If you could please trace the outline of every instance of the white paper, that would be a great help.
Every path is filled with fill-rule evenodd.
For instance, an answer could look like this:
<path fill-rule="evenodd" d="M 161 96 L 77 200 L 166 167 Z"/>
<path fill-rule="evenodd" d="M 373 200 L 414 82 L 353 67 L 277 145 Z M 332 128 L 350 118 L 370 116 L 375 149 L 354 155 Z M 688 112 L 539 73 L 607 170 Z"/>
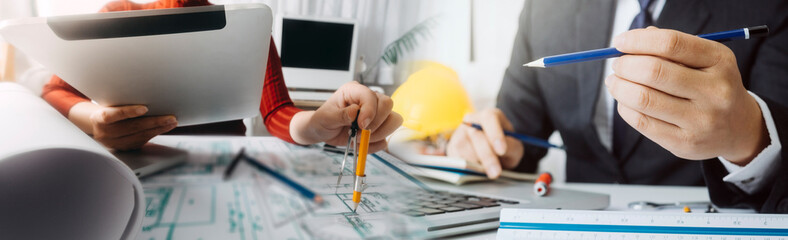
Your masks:
<path fill-rule="evenodd" d="M 149 203 L 138 239 L 362 239 L 374 238 L 381 239 L 417 238 L 424 233 L 423 222 L 398 213 L 396 209 L 401 203 L 396 195 L 405 187 L 404 181 L 409 181 L 370 155 L 367 160 L 366 171 L 369 188 L 365 190 L 357 213 L 352 213 L 352 162 L 346 165 L 345 174 L 337 190 L 336 180 L 343 155 L 324 151 L 317 147 L 306 147 L 293 145 L 273 137 L 222 137 L 160 136 L 153 139 L 154 143 L 186 150 L 189 154 L 187 163 L 168 171 L 144 178 L 142 182 Z M 321 195 L 325 201 L 323 205 L 316 205 L 279 181 L 243 162 L 239 163 L 228 182 L 222 179 L 225 168 L 242 147 L 246 154 Z"/>
<path fill-rule="evenodd" d="M 144 207 L 142 185 L 130 169 L 40 98 L 20 85 L 8 82 L 0 83 L 0 232 L 3 239 L 133 239 L 139 231 Z"/>

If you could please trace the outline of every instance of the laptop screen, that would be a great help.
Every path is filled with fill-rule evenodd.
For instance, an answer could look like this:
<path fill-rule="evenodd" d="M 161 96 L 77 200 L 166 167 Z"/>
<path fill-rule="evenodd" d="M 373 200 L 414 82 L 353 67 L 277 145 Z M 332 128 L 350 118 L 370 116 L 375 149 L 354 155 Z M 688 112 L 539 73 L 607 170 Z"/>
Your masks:
<path fill-rule="evenodd" d="M 283 19 L 282 26 L 281 54 L 283 67 L 304 68 L 346 71 L 350 69 L 350 58 L 352 45 L 354 25 L 350 24 L 326 22 L 291 19 Z"/>

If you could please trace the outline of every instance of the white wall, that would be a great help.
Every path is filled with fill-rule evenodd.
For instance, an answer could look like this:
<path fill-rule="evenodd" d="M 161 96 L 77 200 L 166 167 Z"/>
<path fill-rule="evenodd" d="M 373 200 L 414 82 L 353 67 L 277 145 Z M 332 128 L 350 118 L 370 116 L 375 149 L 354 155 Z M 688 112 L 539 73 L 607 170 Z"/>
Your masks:
<path fill-rule="evenodd" d="M 33 7 L 29 1 L 23 0 L 0 0 L 0 20 L 22 17 L 31 16 L 33 11 Z"/>
<path fill-rule="evenodd" d="M 519 25 L 518 19 L 523 6 L 524 0 L 507 0 L 485 1 L 475 0 L 474 4 L 475 12 L 473 25 L 475 34 L 474 41 L 474 61 L 468 64 L 467 70 L 462 75 L 465 86 L 469 89 L 474 89 L 471 94 L 477 109 L 481 109 L 494 106 L 495 101 L 503 76 L 504 70 L 509 63 L 515 34 Z"/>
<path fill-rule="evenodd" d="M 35 0 L 39 16 L 54 16 L 61 15 L 82 14 L 98 12 L 109 0 L 39 0 Z"/>
<path fill-rule="evenodd" d="M 0 20 L 19 18 L 34 16 L 36 7 L 34 2 L 31 0 L 0 0 Z M 13 49 L 10 50 L 13 51 L 13 65 L 14 79 L 6 79 L 8 80 L 19 81 L 20 79 L 31 75 L 31 71 L 27 71 L 36 67 L 41 68 L 36 63 L 31 61 L 22 53 Z M 31 87 L 43 85 L 43 78 L 37 78 L 36 83 L 28 84 L 22 81 L 22 84 L 34 89 L 37 87 Z M 40 93 L 41 90 L 39 86 L 34 93 Z M 0 38 L 0 42 L 4 42 L 1 36 Z M 5 57 L 3 54 L 0 58 Z"/>

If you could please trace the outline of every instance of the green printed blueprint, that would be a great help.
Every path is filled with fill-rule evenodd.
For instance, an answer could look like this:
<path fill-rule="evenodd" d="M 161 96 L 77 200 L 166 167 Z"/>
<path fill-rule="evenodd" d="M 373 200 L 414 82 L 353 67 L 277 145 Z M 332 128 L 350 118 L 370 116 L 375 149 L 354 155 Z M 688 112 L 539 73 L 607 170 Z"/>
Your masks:
<path fill-rule="evenodd" d="M 401 190 L 403 178 L 384 165 L 374 160 L 367 160 L 367 182 L 369 187 L 364 193 L 357 213 L 352 213 L 352 181 L 353 163 L 347 164 L 342 182 L 337 187 L 336 180 L 343 155 L 323 151 L 318 147 L 305 147 L 288 144 L 275 138 L 265 137 L 197 137 L 161 136 L 154 139 L 155 143 L 184 149 L 189 152 L 189 159 L 187 163 L 163 173 L 142 179 L 145 194 L 146 206 L 141 232 L 137 239 L 153 240 L 158 239 L 344 239 L 364 238 L 397 239 L 404 234 L 413 235 L 408 226 L 414 221 L 396 212 L 394 193 Z M 320 194 L 326 202 L 319 206 L 303 198 L 294 191 L 266 174 L 257 171 L 247 164 L 240 163 L 229 181 L 222 180 L 222 175 L 227 165 L 243 146 L 247 154 Z"/>
<path fill-rule="evenodd" d="M 252 185 L 244 183 L 221 183 L 212 185 L 150 186 L 145 186 L 145 195 L 146 205 L 142 231 L 138 239 L 265 239 L 263 229 L 260 205 L 254 198 Z"/>

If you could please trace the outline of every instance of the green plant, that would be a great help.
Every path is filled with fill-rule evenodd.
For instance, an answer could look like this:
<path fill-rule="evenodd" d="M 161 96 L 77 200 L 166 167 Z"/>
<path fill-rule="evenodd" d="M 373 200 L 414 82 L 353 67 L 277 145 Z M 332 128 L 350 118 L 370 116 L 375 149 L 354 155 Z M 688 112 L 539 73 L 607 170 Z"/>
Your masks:
<path fill-rule="evenodd" d="M 430 17 L 415 26 L 406 32 L 401 36 L 389 44 L 385 47 L 381 56 L 375 63 L 362 74 L 362 81 L 379 65 L 381 61 L 389 65 L 396 65 L 403 55 L 414 50 L 417 47 L 421 40 L 425 40 L 432 36 L 431 35 L 430 30 L 437 25 L 436 17 Z"/>

